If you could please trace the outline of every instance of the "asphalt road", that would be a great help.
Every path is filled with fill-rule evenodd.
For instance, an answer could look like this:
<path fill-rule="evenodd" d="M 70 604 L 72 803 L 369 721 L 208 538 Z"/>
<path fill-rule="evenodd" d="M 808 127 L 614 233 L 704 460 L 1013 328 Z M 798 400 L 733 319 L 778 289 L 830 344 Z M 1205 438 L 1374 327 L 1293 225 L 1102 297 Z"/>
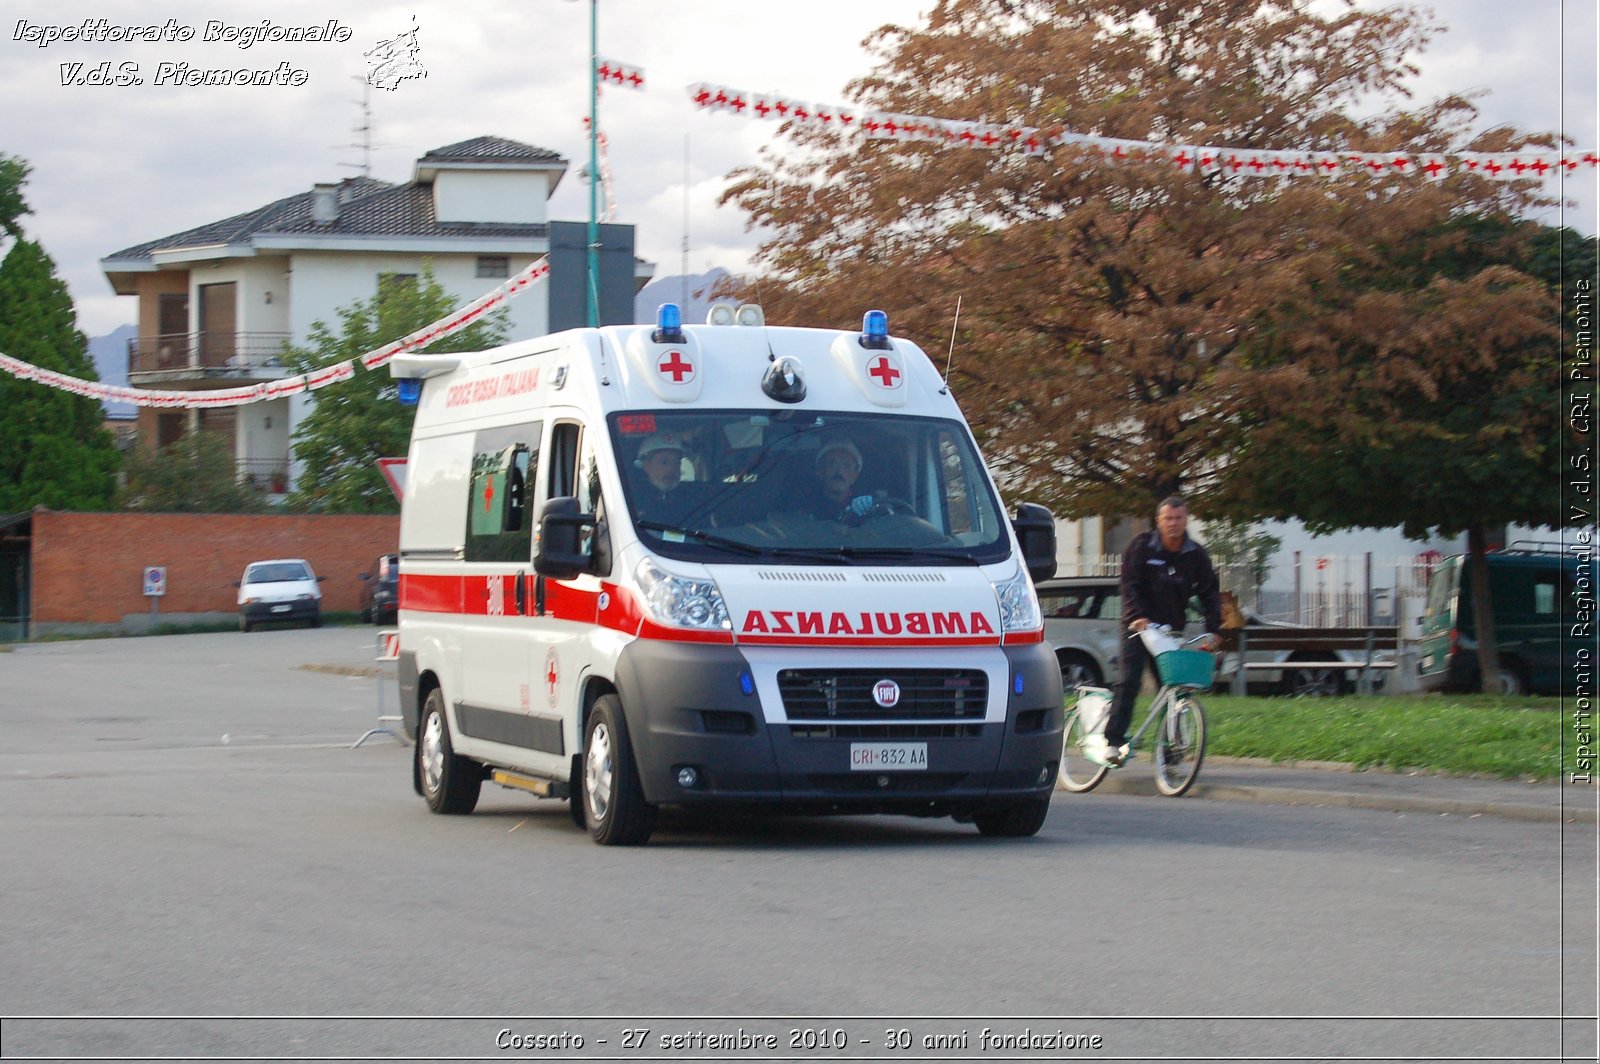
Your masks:
<path fill-rule="evenodd" d="M 647 848 L 598 848 L 570 823 L 565 805 L 490 786 L 473 817 L 434 817 L 410 788 L 408 749 L 381 735 L 349 749 L 377 714 L 372 629 L 325 629 L 39 644 L 0 654 L 0 1016 L 0 1058 L 137 1059 L 184 1056 L 454 1059 L 1153 1059 L 1557 1059 L 1594 1059 L 1595 844 L 1593 826 L 1139 796 L 1058 794 L 1046 828 L 1033 840 L 991 840 L 951 821 L 869 818 L 710 821 L 668 813 Z"/>

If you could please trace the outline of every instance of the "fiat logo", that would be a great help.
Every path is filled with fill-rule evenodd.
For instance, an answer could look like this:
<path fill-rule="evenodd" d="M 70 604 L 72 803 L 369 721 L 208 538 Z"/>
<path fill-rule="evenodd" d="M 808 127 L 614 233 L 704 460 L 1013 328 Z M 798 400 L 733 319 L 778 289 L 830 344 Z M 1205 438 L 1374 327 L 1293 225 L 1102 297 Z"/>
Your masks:
<path fill-rule="evenodd" d="M 884 679 L 877 682 L 873 689 L 873 698 L 877 705 L 883 708 L 891 708 L 899 702 L 901 694 L 900 686 L 891 679 Z"/>

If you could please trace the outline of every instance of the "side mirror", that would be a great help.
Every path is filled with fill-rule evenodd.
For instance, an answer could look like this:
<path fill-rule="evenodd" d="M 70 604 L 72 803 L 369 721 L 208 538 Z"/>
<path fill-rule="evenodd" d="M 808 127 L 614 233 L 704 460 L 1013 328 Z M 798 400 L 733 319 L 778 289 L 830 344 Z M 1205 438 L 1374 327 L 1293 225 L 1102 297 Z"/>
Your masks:
<path fill-rule="evenodd" d="M 369 580 L 372 578 L 372 574 L 368 573 L 362 573 L 358 575 L 358 579 L 364 582 Z"/>
<path fill-rule="evenodd" d="M 1031 579 L 1036 583 L 1054 576 L 1056 569 L 1056 538 L 1054 517 L 1048 509 L 1036 504 L 1023 503 L 1018 506 L 1013 525 L 1026 567 Z"/>
<path fill-rule="evenodd" d="M 232 586 L 236 588 L 240 588 L 242 586 L 241 581 L 232 581 Z"/>
<path fill-rule="evenodd" d="M 571 579 L 592 568 L 592 558 L 582 547 L 586 533 L 595 527 L 595 515 L 580 513 L 578 499 L 568 496 L 549 499 L 540 512 L 532 567 L 538 575 L 561 580 Z"/>
<path fill-rule="evenodd" d="M 317 582 L 323 582 L 328 578 L 325 576 L 319 576 L 315 578 Z"/>

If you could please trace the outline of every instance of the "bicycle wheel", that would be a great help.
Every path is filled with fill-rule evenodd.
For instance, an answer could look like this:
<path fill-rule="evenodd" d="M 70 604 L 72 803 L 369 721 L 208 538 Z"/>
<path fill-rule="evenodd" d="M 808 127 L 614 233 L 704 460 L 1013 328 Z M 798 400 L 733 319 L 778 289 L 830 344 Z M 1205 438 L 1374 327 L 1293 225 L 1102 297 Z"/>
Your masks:
<path fill-rule="evenodd" d="M 1078 710 L 1073 708 L 1068 710 L 1064 732 L 1064 744 L 1059 775 L 1060 785 L 1069 792 L 1080 793 L 1089 791 L 1098 785 L 1105 776 L 1108 769 L 1091 761 L 1083 755 L 1081 748 L 1085 735 L 1082 718 Z"/>
<path fill-rule="evenodd" d="M 1188 791 L 1198 774 L 1204 757 L 1205 723 L 1202 706 L 1194 694 L 1184 694 L 1174 699 L 1158 727 L 1153 755 L 1157 788 L 1163 795 L 1177 797 Z"/>

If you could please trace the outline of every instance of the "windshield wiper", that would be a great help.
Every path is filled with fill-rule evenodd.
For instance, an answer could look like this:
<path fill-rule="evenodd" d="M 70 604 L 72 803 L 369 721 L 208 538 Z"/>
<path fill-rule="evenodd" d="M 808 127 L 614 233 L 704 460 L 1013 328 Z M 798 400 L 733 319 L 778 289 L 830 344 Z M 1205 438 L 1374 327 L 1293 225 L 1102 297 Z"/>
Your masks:
<path fill-rule="evenodd" d="M 842 546 L 837 549 L 841 557 L 849 558 L 924 558 L 978 565 L 978 561 L 971 553 L 935 548 L 892 546 Z"/>
<path fill-rule="evenodd" d="M 636 528 L 659 532 L 681 535 L 702 544 L 756 557 L 769 556 L 772 550 L 703 531 L 654 521 L 643 520 L 634 523 Z"/>

